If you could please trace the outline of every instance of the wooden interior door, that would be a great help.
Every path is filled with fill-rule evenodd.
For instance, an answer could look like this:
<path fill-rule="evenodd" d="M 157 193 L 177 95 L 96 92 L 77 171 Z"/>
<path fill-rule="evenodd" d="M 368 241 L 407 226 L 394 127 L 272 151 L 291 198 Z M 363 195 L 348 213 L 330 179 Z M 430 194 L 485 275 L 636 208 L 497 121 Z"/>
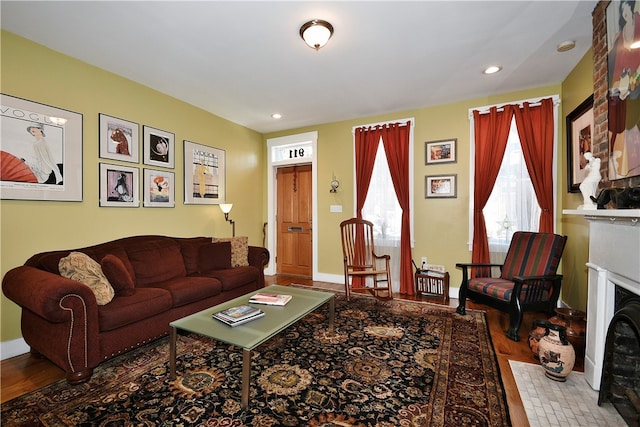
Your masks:
<path fill-rule="evenodd" d="M 298 165 L 296 166 L 278 168 L 276 173 L 277 187 L 277 246 L 276 273 L 312 277 L 312 165 Z"/>

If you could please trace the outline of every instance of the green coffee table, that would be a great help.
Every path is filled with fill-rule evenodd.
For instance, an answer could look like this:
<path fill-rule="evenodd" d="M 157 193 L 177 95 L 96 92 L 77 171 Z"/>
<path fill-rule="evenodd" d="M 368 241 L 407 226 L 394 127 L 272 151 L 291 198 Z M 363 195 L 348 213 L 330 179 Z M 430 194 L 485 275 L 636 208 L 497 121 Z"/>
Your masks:
<path fill-rule="evenodd" d="M 176 379 L 177 330 L 179 329 L 212 338 L 222 342 L 243 348 L 242 398 L 241 403 L 243 408 L 248 408 L 251 359 L 251 351 L 258 346 L 296 322 L 303 317 L 326 303 L 329 303 L 329 332 L 334 333 L 335 298 L 333 293 L 316 291 L 278 285 L 272 285 L 267 287 L 171 322 L 170 349 L 170 379 Z M 235 327 L 231 327 L 212 318 L 212 314 L 230 307 L 247 304 L 251 296 L 259 292 L 263 292 L 293 295 L 291 300 L 286 306 L 275 306 L 252 304 L 265 311 L 265 316 L 250 322 Z"/>

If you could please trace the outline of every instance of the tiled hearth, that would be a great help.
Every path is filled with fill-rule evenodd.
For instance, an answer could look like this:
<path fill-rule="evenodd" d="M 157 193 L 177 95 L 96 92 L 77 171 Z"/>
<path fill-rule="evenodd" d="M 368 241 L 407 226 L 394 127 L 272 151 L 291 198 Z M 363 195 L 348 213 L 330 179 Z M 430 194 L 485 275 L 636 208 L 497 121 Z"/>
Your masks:
<path fill-rule="evenodd" d="M 547 378 L 539 364 L 510 361 L 510 365 L 531 427 L 547 427 L 551 426 L 574 427 L 582 426 L 589 427 L 620 427 L 626 424 L 611 403 L 606 403 L 601 406 L 597 406 L 598 392 L 593 390 L 586 381 L 583 372 L 570 372 L 566 382 L 557 382 Z"/>

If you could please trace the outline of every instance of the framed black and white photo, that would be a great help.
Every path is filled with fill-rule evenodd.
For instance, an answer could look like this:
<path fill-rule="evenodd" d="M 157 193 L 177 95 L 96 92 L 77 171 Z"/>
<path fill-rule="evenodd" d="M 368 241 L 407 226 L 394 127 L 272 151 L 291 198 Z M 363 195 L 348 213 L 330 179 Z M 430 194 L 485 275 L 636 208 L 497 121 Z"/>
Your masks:
<path fill-rule="evenodd" d="M 451 139 L 425 142 L 425 165 L 444 163 L 451 163 L 456 162 L 456 148 L 457 138 Z"/>
<path fill-rule="evenodd" d="M 143 128 L 143 164 L 148 165 L 170 168 L 174 168 L 175 144 L 175 134 L 150 127 L 145 125 Z"/>
<path fill-rule="evenodd" d="M 139 188 L 139 168 L 135 167 L 130 167 L 112 164 L 100 163 L 99 190 L 99 206 L 104 207 L 139 207 L 140 203 Z"/>
<path fill-rule="evenodd" d="M 82 167 L 83 137 L 83 118 L 82 114 L 0 93 L 0 130 L 0 194 L 2 199 L 53 201 L 82 201 L 83 195 Z"/>
<path fill-rule="evenodd" d="M 568 192 L 575 193 L 580 192 L 579 186 L 587 176 L 588 172 L 586 168 L 588 162 L 584 155 L 587 152 L 592 152 L 592 139 L 594 132 L 593 95 L 591 95 L 570 113 L 566 118 L 567 138 L 567 178 Z"/>
<path fill-rule="evenodd" d="M 135 163 L 139 163 L 139 124 L 113 117 L 100 113 L 99 116 L 99 156 L 102 158 L 122 161 Z"/>
<path fill-rule="evenodd" d="M 225 178 L 226 162 L 225 151 L 220 149 L 215 148 L 185 140 L 184 143 L 184 204 L 216 204 L 225 203 L 226 197 L 225 187 L 226 183 Z"/>
<path fill-rule="evenodd" d="M 457 198 L 457 174 L 452 174 L 450 175 L 435 175 L 425 176 L 425 198 Z"/>
<path fill-rule="evenodd" d="M 144 199 L 143 204 L 144 207 L 175 207 L 175 174 L 172 172 L 144 168 L 143 191 Z"/>

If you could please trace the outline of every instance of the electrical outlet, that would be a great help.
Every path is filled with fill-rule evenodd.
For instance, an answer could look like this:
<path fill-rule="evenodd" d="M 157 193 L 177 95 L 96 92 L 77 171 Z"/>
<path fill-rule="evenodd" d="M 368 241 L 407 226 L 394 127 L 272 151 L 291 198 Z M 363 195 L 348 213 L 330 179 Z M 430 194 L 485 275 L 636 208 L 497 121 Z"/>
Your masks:
<path fill-rule="evenodd" d="M 424 267 L 427 263 L 427 257 L 422 257 L 421 260 L 421 266 Z"/>

